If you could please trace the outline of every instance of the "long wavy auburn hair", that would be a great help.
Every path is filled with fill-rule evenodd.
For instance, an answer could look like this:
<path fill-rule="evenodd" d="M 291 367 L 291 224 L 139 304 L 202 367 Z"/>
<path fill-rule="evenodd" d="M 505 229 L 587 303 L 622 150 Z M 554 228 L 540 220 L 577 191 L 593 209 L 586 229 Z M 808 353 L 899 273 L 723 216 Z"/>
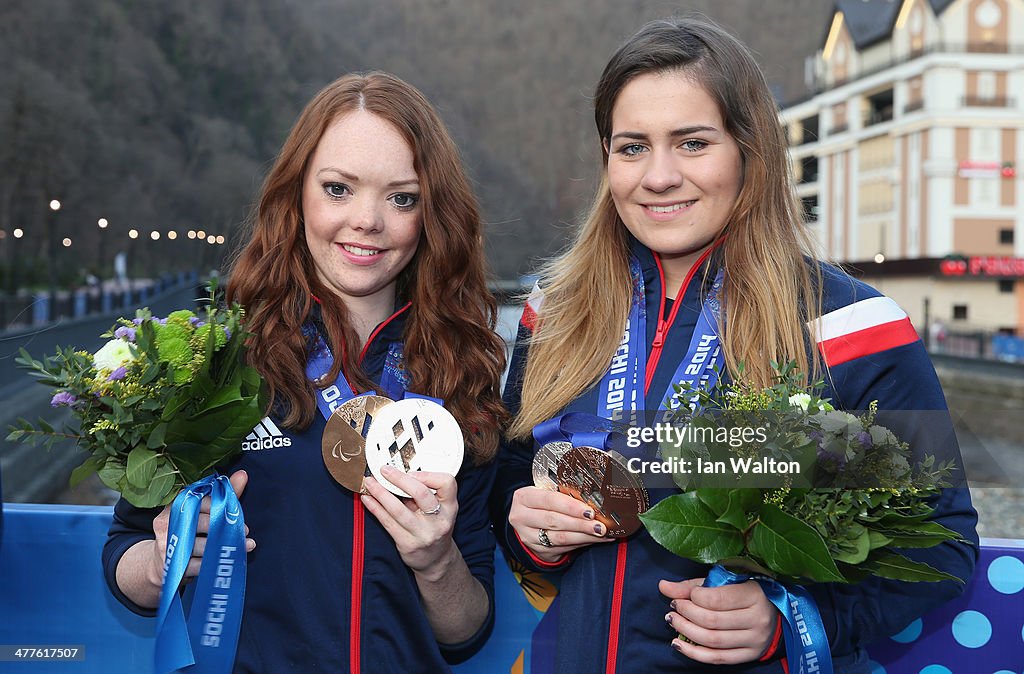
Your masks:
<path fill-rule="evenodd" d="M 726 271 L 724 303 L 727 320 L 719 327 L 726 367 L 734 378 L 742 370 L 743 381 L 756 387 L 773 384 L 771 361 L 786 362 L 794 359 L 805 374 L 821 366 L 817 350 L 810 350 L 808 319 L 821 314 L 821 269 L 807 261 L 815 247 L 802 221 L 790 169 L 785 136 L 770 89 L 752 56 L 739 41 L 714 24 L 699 17 L 649 22 L 621 46 L 606 66 L 595 91 L 595 120 L 603 152 L 602 178 L 592 207 L 569 248 L 542 269 L 544 299 L 529 347 L 519 412 L 508 430 L 512 438 L 528 438 L 535 424 L 551 417 L 600 380 L 618 346 L 629 311 L 631 293 L 627 231 L 614 206 L 607 178 L 608 153 L 603 144 L 611 138 L 613 109 L 619 93 L 633 78 L 646 73 L 681 72 L 703 87 L 717 103 L 727 130 L 739 145 L 743 166 L 743 184 L 715 254 Z"/>
<path fill-rule="evenodd" d="M 399 298 L 411 301 L 404 331 L 404 360 L 411 390 L 443 399 L 466 434 L 468 452 L 477 464 L 493 458 L 506 415 L 500 399 L 499 383 L 505 360 L 503 343 L 493 330 L 497 313 L 496 300 L 487 288 L 479 207 L 462 166 L 458 150 L 435 110 L 417 89 L 390 74 L 373 72 L 343 76 L 320 91 L 301 113 L 266 178 L 249 223 L 251 237 L 234 262 L 227 290 L 228 301 L 238 300 L 247 310 L 247 326 L 253 333 L 248 358 L 266 379 L 275 408 L 283 411 L 283 425 L 292 428 L 307 428 L 316 412 L 314 385 L 305 375 L 307 351 L 300 327 L 310 318 L 315 295 L 321 303 L 321 318 L 336 359 L 324 381 L 332 384 L 342 366 L 350 383 L 361 392 L 375 388 L 357 361 L 361 346 L 344 302 L 318 279 L 304 234 L 301 193 L 309 161 L 326 129 L 341 115 L 362 109 L 394 125 L 412 149 L 422 203 L 422 234 L 412 262 L 398 275 Z"/>

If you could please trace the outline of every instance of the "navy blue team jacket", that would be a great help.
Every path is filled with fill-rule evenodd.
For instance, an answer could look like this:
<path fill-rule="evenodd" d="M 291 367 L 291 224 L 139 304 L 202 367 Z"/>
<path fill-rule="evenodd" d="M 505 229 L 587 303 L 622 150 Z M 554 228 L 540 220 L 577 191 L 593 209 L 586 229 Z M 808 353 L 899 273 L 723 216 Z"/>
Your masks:
<path fill-rule="evenodd" d="M 507 520 L 514 490 L 532 484 L 531 465 L 535 447 L 531 441 L 504 444 L 492 504 L 499 543 L 518 561 L 533 569 L 561 574 L 558 637 L 554 670 L 562 674 L 678 672 L 735 672 L 782 673 L 783 647 L 766 660 L 734 667 L 705 665 L 684 657 L 669 646 L 674 635 L 664 624 L 669 600 L 658 592 L 658 581 L 704 577 L 709 567 L 673 556 L 642 531 L 619 543 L 589 546 L 553 565 L 534 557 L 519 541 Z M 928 424 L 916 423 L 900 436 L 923 453 L 954 459 L 962 466 L 940 385 L 924 348 L 905 313 L 871 287 L 827 267 L 823 269 L 824 307 L 818 324 L 823 337 L 817 345 L 830 368 L 823 397 L 831 399 L 838 409 L 863 410 L 876 399 L 881 410 L 923 410 Z M 874 640 L 896 633 L 919 616 L 963 592 L 963 585 L 954 582 L 908 583 L 874 578 L 856 585 L 822 584 L 808 586 L 820 609 L 837 672 L 870 672 L 865 646 Z M 641 263 L 646 289 L 648 366 L 655 359 L 655 372 L 645 400 L 647 410 L 658 409 L 678 365 L 686 354 L 702 302 L 702 285 L 714 279 L 709 257 L 675 299 L 682 302 L 671 325 L 662 326 L 663 347 L 658 359 L 653 352 L 658 320 L 664 297 L 660 263 L 652 252 L 633 240 L 633 252 Z M 960 533 L 965 541 L 908 553 L 965 580 L 971 576 L 977 556 L 976 515 L 961 471 L 955 488 L 945 489 L 936 504 L 935 520 Z M 526 347 L 536 314 L 528 305 L 520 329 L 520 338 L 512 358 L 505 399 L 513 414 L 518 410 Z M 570 404 L 565 411 L 597 412 L 597 386 Z M 920 437 L 926 424 L 930 432 L 927 438 Z"/>
<path fill-rule="evenodd" d="M 245 521 L 257 546 L 248 556 L 244 610 L 234 672 L 403 672 L 431 674 L 449 671 L 449 664 L 467 659 L 485 642 L 493 626 L 493 565 L 495 544 L 485 505 L 494 477 L 496 462 L 474 468 L 467 459 L 457 477 L 459 509 L 453 537 L 473 576 L 480 581 L 490 597 L 491 611 L 479 632 L 464 643 L 447 646 L 438 645 L 422 608 L 413 574 L 403 563 L 389 534 L 350 492 L 333 481 L 322 461 L 321 440 L 326 422 L 318 411 L 311 426 L 301 433 L 281 428 L 273 415 L 256 430 L 262 441 L 245 441 L 243 454 L 223 471 L 224 475 L 244 468 L 250 478 L 241 499 Z M 122 499 L 115 505 L 114 518 L 103 553 L 105 577 L 114 597 L 140 615 L 156 615 L 130 602 L 116 586 L 115 569 L 124 552 L 136 542 L 153 537 L 152 521 L 161 509 L 137 509 Z M 390 342 L 401 339 L 407 305 L 379 327 L 364 349 L 361 364 L 373 381 L 379 382 Z"/>

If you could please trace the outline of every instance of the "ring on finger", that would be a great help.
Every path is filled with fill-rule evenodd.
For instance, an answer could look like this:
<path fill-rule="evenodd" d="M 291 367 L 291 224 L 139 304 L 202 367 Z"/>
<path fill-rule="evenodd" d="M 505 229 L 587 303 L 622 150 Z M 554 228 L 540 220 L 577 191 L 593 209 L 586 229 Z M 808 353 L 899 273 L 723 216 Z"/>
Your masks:
<path fill-rule="evenodd" d="M 441 503 L 442 502 L 438 501 L 435 507 L 431 509 L 426 511 L 422 510 L 420 511 L 425 515 L 436 515 L 440 512 L 441 508 Z"/>
<path fill-rule="evenodd" d="M 552 543 L 548 535 L 548 530 L 541 528 L 538 532 L 538 540 L 539 544 L 547 548 L 552 548 Z"/>

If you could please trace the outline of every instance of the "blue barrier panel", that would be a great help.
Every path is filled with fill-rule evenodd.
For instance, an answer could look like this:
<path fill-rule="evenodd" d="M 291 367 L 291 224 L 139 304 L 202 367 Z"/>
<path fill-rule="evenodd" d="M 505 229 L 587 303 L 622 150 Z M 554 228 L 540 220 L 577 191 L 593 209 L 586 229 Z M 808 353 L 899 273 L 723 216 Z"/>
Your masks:
<path fill-rule="evenodd" d="M 83 291 L 78 291 L 74 293 L 73 314 L 75 318 L 85 316 L 87 312 L 86 310 L 87 294 Z"/>
<path fill-rule="evenodd" d="M 1024 339 L 1014 336 L 997 334 L 992 337 L 992 352 L 995 357 L 1001 360 L 1012 361 L 1024 361 Z"/>
<path fill-rule="evenodd" d="M 61 673 L 146 674 L 152 673 L 154 620 L 133 615 L 110 596 L 102 575 L 100 556 L 111 516 L 111 507 L 4 504 L 4 528 L 0 557 L 0 645 L 84 647 L 85 659 L 81 662 L 0 662 L 0 672 L 39 674 Z M 1000 674 L 1020 672 L 1024 657 L 1024 540 L 985 539 L 976 573 L 963 596 L 908 626 L 902 633 L 870 648 L 874 674 Z M 557 589 L 550 578 L 522 569 L 511 569 L 499 552 L 496 561 L 496 624 L 493 636 L 476 657 L 452 669 L 457 674 L 527 673 L 543 669 L 531 664 L 549 661 L 558 614 Z"/>
<path fill-rule="evenodd" d="M 112 674 L 139 674 L 152 671 L 153 651 L 153 620 L 134 615 L 110 596 L 103 578 L 100 553 L 111 519 L 111 507 L 4 504 L 4 533 L 0 555 L 0 644 L 34 646 L 76 646 L 85 649 L 83 662 L 1 662 L 1 672 L 36 674 L 72 672 L 106 672 Z"/>
<path fill-rule="evenodd" d="M 50 304 L 51 298 L 47 295 L 36 295 L 32 308 L 32 325 L 39 325 L 48 323 L 50 319 Z"/>

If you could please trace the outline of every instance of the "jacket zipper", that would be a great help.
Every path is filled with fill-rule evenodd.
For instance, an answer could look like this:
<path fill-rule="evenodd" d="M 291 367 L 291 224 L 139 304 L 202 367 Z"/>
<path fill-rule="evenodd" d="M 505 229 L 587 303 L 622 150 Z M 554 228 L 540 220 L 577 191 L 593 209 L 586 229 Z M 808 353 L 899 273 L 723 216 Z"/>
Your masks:
<path fill-rule="evenodd" d="M 354 494 L 353 507 L 352 587 L 350 614 L 350 663 L 349 667 L 351 674 L 360 674 L 361 621 L 361 612 L 365 550 L 364 510 L 358 494 Z M 374 329 L 360 353 L 357 362 L 361 364 L 370 345 L 385 326 L 410 307 L 412 303 L 407 303 Z M 353 387 L 353 394 L 357 392 Z"/>
<path fill-rule="evenodd" d="M 713 249 L 717 247 L 717 242 L 703 253 L 693 265 L 683 280 L 667 320 L 662 319 L 666 302 L 665 275 L 660 257 L 654 253 L 660 280 L 660 293 L 658 319 L 650 355 L 647 360 L 644 387 L 645 399 L 660 359 L 667 333 L 675 320 L 687 289 L 695 273 L 704 263 Z M 622 539 L 617 543 L 616 564 L 614 580 L 606 668 L 606 674 L 615 674 L 616 665 L 627 556 L 627 539 Z"/>

